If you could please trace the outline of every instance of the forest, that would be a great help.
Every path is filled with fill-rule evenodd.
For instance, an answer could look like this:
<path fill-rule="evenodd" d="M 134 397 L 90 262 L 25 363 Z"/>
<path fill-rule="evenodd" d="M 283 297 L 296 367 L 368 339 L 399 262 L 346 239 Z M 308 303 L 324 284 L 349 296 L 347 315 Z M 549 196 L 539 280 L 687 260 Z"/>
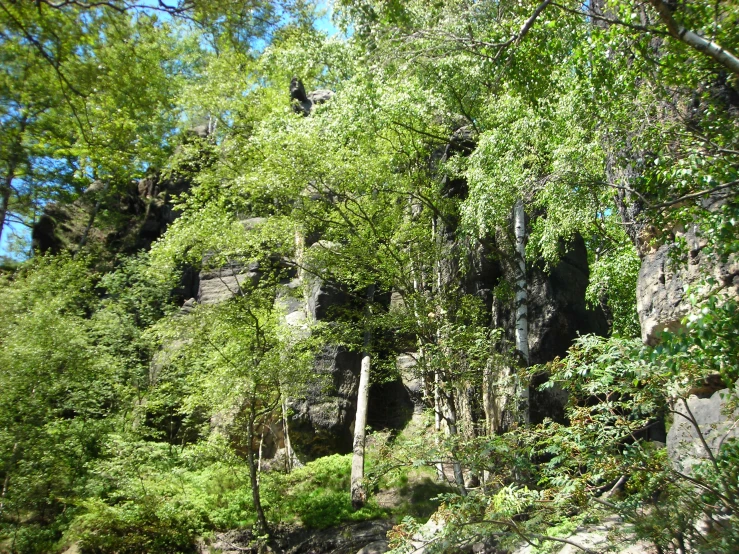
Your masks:
<path fill-rule="evenodd" d="M 730 0 L 7 0 L 0 0 L 0 551 L 15 554 L 255 553 L 728 554 L 739 552 L 739 6 Z"/>

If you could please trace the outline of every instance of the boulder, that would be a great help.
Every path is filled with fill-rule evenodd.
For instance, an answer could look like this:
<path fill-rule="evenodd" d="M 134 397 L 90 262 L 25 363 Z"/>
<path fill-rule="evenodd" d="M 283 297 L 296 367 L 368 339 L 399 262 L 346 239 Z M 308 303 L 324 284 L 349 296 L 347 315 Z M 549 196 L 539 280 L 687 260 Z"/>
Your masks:
<path fill-rule="evenodd" d="M 398 356 L 396 360 L 396 366 L 400 375 L 402 384 L 407 392 L 409 400 L 412 402 L 414 413 L 422 413 L 425 407 L 424 400 L 424 383 L 422 378 L 416 374 L 415 368 L 417 364 L 416 353 L 406 353 Z"/>
<path fill-rule="evenodd" d="M 314 321 L 319 321 L 330 320 L 342 307 L 346 307 L 349 303 L 350 299 L 346 292 L 339 287 L 331 283 L 328 283 L 312 275 L 305 275 L 304 279 L 306 311 L 309 317 Z"/>
<path fill-rule="evenodd" d="M 358 554 L 383 554 L 389 551 L 389 542 L 386 540 L 379 540 L 371 543 L 365 546 L 356 553 Z"/>
<path fill-rule="evenodd" d="M 675 407 L 674 422 L 667 435 L 667 453 L 673 468 L 681 473 L 690 474 L 694 465 L 709 459 L 708 447 L 713 455 L 717 454 L 726 440 L 739 438 L 739 408 L 732 414 L 726 414 L 727 402 L 737 392 L 724 389 L 714 393 L 708 399 L 691 396 L 685 401 L 679 399 Z"/>
<path fill-rule="evenodd" d="M 308 319 L 306 312 L 305 299 L 297 294 L 300 288 L 302 283 L 300 279 L 293 279 L 279 290 L 276 300 L 276 304 L 282 309 L 286 323 L 291 327 L 301 329 L 307 329 Z"/>
<path fill-rule="evenodd" d="M 321 89 L 306 93 L 304 86 L 301 80 L 296 77 L 293 77 L 290 84 L 290 94 L 293 104 L 293 108 L 296 113 L 306 116 L 310 115 L 315 105 L 324 103 L 331 99 L 333 92 L 329 90 Z"/>

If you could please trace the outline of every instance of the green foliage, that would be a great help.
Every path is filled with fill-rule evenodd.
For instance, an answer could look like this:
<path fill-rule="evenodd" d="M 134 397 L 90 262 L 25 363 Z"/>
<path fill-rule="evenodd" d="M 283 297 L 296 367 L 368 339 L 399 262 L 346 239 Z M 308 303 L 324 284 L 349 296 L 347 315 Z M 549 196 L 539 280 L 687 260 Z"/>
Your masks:
<path fill-rule="evenodd" d="M 2 332 L 2 368 L 0 382 L 4 391 L 0 407 L 5 423 L 0 434 L 0 461 L 5 484 L 2 502 L 2 533 L 21 541 L 14 547 L 21 551 L 41 551 L 57 539 L 76 511 L 76 498 L 83 497 L 91 463 L 102 454 L 106 437 L 126 420 L 122 418 L 139 389 L 145 386 L 144 376 L 148 366 L 149 348 L 141 330 L 169 309 L 167 303 L 172 283 L 147 270 L 145 258 L 133 260 L 102 278 L 95 272 L 93 259 L 61 257 L 39 258 L 4 280 L 0 288 Z M 38 524 L 25 525 L 28 515 L 43 523 L 37 537 L 34 531 Z M 22 546 L 23 537 L 31 537 L 27 546 Z M 102 301 L 99 294 L 103 292 L 108 294 Z"/>
<path fill-rule="evenodd" d="M 737 443 L 730 441 L 689 479 L 673 470 L 665 453 L 643 437 L 698 382 L 716 372 L 730 389 L 739 377 L 737 302 L 725 294 L 734 277 L 711 268 L 737 256 L 737 76 L 667 27 L 654 5 L 612 0 L 592 14 L 597 2 L 338 1 L 337 22 L 352 35 L 329 39 L 313 25 L 314 7 L 305 2 L 187 2 L 174 7 L 115 2 L 7 2 L 0 4 L 0 193 L 2 222 L 30 224 L 49 201 L 70 202 L 94 181 L 103 183 L 75 207 L 82 219 L 57 224 L 80 227 L 87 218 L 107 234 L 132 181 L 159 169 L 192 185 L 173 206 L 179 216 L 150 254 L 115 260 L 84 255 L 38 258 L 4 272 L 0 284 L 0 548 L 14 552 L 49 552 L 77 539 L 83 552 L 188 552 L 198 534 L 257 524 L 260 486 L 268 519 L 319 528 L 388 514 L 371 502 L 359 512 L 350 508 L 348 457 L 328 456 L 286 475 L 255 472 L 259 428 L 279 420 L 283 401 L 301 396 L 317 353 L 326 341 L 359 350 L 362 331 L 372 329 L 374 358 L 386 362 L 375 381 L 396 377 L 396 353 L 416 352 L 415 376 L 453 407 L 454 398 L 485 386 L 503 398 L 512 375 L 505 330 L 489 328 L 489 300 L 501 311 L 510 306 L 511 208 L 523 199 L 528 217 L 527 259 L 554 268 L 572 241 L 584 239 L 591 263 L 587 301 L 611 314 L 611 338 L 579 337 L 565 358 L 519 376 L 525 381 L 544 369 L 552 386 L 568 392 L 567 424 L 548 421 L 495 436 L 460 421 L 458 434 L 408 433 L 385 444 L 371 476 L 403 490 L 413 475 L 439 463 L 459 464 L 485 482 L 465 496 L 425 482 L 425 511 L 440 501 L 439 514 L 447 523 L 432 546 L 441 552 L 487 536 L 512 549 L 525 537 L 540 548 L 601 516 L 593 502 L 619 513 L 662 551 L 729 551 L 736 549 Z M 664 336 L 656 349 L 640 345 L 635 290 L 640 254 L 671 240 L 685 243 L 672 251 L 676 264 L 700 255 L 707 277 L 686 292 L 694 307 L 682 332 Z M 231 301 L 176 315 L 171 299 L 178 268 L 250 267 L 259 278 L 238 283 Z M 305 284 L 330 283 L 353 301 L 329 326 L 286 327 L 275 299 L 298 273 Z M 739 43 L 738 11 L 732 2 L 671 3 L 675 21 L 736 55 Z M 291 107 L 286 86 L 297 75 L 308 89 L 329 88 L 334 96 L 305 117 Z M 466 276 L 491 273 L 490 290 L 469 290 Z M 729 523 L 699 535 L 694 522 L 709 516 Z M 694 226 L 703 242 L 697 247 L 678 237 Z M 399 544 L 419 527 L 409 519 L 397 532 Z M 210 131 L 205 139 L 183 130 L 206 121 Z M 375 301 L 363 311 L 368 285 L 378 288 Z M 609 492 L 626 475 L 622 490 Z"/>
<path fill-rule="evenodd" d="M 195 552 L 193 530 L 188 528 L 189 522 L 173 510 L 168 510 L 155 502 L 149 506 L 142 504 L 124 504 L 113 508 L 100 501 L 93 500 L 86 507 L 87 513 L 79 518 L 76 523 L 80 552 L 93 554 L 110 552 L 133 553 L 143 552 L 168 553 L 176 553 Z"/>
<path fill-rule="evenodd" d="M 626 241 L 622 236 L 620 243 L 614 241 L 598 249 L 597 256 L 591 266 L 590 280 L 586 294 L 586 299 L 591 306 L 605 305 L 610 312 L 612 317 L 611 329 L 614 334 L 627 338 L 640 336 L 640 329 L 636 307 L 636 291 L 640 262 L 637 252 L 631 243 Z"/>
<path fill-rule="evenodd" d="M 294 522 L 298 521 L 310 528 L 320 529 L 352 521 L 359 521 L 378 518 L 388 514 L 372 501 L 356 512 L 352 507 L 349 490 L 351 467 L 351 455 L 333 455 L 320 458 L 287 474 L 273 473 L 265 476 L 265 496 L 268 500 L 271 517 L 278 521 Z"/>

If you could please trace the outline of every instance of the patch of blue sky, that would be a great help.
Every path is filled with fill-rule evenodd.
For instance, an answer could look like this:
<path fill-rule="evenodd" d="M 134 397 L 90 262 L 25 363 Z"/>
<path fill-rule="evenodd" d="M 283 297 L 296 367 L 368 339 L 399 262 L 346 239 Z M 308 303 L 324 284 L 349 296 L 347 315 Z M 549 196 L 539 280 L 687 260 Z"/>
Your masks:
<path fill-rule="evenodd" d="M 3 230 L 3 234 L 0 243 L 0 264 L 3 258 L 9 259 L 15 261 L 22 261 L 28 259 L 28 252 L 17 252 L 17 245 L 27 245 L 30 243 L 31 231 L 27 226 L 17 221 L 6 220 Z"/>

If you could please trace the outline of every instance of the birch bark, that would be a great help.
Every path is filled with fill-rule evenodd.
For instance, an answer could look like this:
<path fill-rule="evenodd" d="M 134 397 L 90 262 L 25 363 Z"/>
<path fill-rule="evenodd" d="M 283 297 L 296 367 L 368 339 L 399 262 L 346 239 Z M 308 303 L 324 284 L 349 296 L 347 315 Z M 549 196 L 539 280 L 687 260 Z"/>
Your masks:
<path fill-rule="evenodd" d="M 372 336 L 368 321 L 365 326 L 363 345 L 363 352 L 361 361 L 359 386 L 355 422 L 351 476 L 351 494 L 352 504 L 355 509 L 359 509 L 366 503 L 367 495 L 363 484 L 364 470 L 365 436 L 371 363 L 370 344 Z M 365 307 L 365 314 L 367 321 L 371 315 L 371 303 L 374 297 L 374 285 L 370 285 L 367 292 L 367 303 Z"/>

